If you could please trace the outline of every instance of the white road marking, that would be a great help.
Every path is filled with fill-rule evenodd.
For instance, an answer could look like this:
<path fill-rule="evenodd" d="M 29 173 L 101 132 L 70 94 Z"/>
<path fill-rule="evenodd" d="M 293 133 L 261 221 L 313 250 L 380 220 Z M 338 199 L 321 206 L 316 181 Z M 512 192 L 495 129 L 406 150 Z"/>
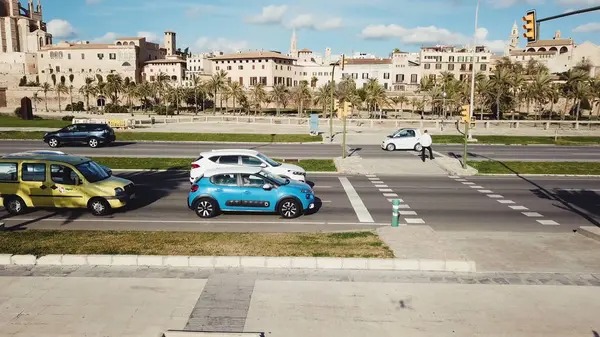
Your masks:
<path fill-rule="evenodd" d="M 582 189 L 564 188 L 556 188 L 556 190 L 566 191 L 577 192 L 600 192 L 600 189 Z"/>
<path fill-rule="evenodd" d="M 326 225 L 353 225 L 360 226 L 364 225 L 383 226 L 389 226 L 389 223 L 367 223 L 345 222 L 310 221 L 298 221 L 294 220 L 286 221 L 249 221 L 211 220 L 165 220 L 143 219 L 77 219 L 71 220 L 67 218 L 49 218 L 45 219 L 29 218 L 11 218 L 2 220 L 11 222 L 18 221 L 51 222 L 63 222 L 68 221 L 71 223 L 75 223 L 79 222 L 84 223 L 94 223 L 98 222 L 115 223 L 138 223 L 142 224 L 149 223 L 161 223 L 184 224 L 196 224 L 200 225 L 205 224 L 267 224 L 293 224 Z"/>
<path fill-rule="evenodd" d="M 380 180 L 376 181 L 370 181 L 374 184 L 384 184 L 384 182 Z"/>
<path fill-rule="evenodd" d="M 478 190 L 478 192 L 483 193 L 493 193 L 493 191 L 491 190 L 487 190 L 483 189 L 485 190 Z"/>
<path fill-rule="evenodd" d="M 400 204 L 399 207 L 401 209 L 408 209 L 411 207 L 407 204 Z"/>
<path fill-rule="evenodd" d="M 375 185 L 376 188 L 386 188 L 389 186 L 384 184 L 382 185 Z"/>
<path fill-rule="evenodd" d="M 502 199 L 504 200 L 497 200 L 499 203 L 504 204 L 514 204 L 515 202 L 511 200 L 506 200 Z"/>
<path fill-rule="evenodd" d="M 539 223 L 543 225 L 561 225 L 555 221 L 551 220 L 535 220 Z"/>
<path fill-rule="evenodd" d="M 387 189 L 385 188 L 380 188 L 379 191 L 382 192 L 393 192 L 393 190 L 388 188 Z"/>
<path fill-rule="evenodd" d="M 471 186 L 470 187 L 470 188 L 477 189 L 482 189 L 483 187 L 484 186 L 473 185 Z"/>
<path fill-rule="evenodd" d="M 510 209 L 517 210 L 529 210 L 528 208 L 524 206 L 519 206 L 513 205 L 508 207 L 512 208 Z"/>
<path fill-rule="evenodd" d="M 399 199 L 395 198 L 393 199 L 386 199 L 390 202 L 394 202 L 392 201 L 397 200 L 401 203 L 405 202 L 402 200 L 404 199 Z M 385 197 L 385 194 L 384 195 Z"/>
<path fill-rule="evenodd" d="M 399 211 L 399 214 L 402 215 L 416 215 L 418 214 L 414 211 Z"/>
<path fill-rule="evenodd" d="M 528 217 L 542 217 L 544 216 L 539 213 L 535 212 L 520 212 L 524 215 Z"/>
<path fill-rule="evenodd" d="M 345 191 L 354 210 L 358 218 L 361 223 L 366 222 L 373 223 L 374 221 L 368 210 L 360 197 L 350 182 L 346 177 L 339 177 L 340 182 Z"/>
<path fill-rule="evenodd" d="M 369 180 L 380 180 L 380 179 L 374 176 L 372 177 L 368 177 Z"/>
<path fill-rule="evenodd" d="M 460 179 L 460 176 L 455 176 L 449 175 L 448 177 L 452 179 Z"/>
<path fill-rule="evenodd" d="M 462 179 L 455 179 L 455 181 L 460 182 L 468 182 L 466 181 L 468 180 L 464 179 L 460 178 Z"/>
<path fill-rule="evenodd" d="M 471 182 L 462 182 L 462 184 L 467 185 L 475 185 L 475 183 Z"/>
<path fill-rule="evenodd" d="M 503 196 L 498 194 L 488 194 L 487 196 L 491 198 L 499 199 L 504 197 Z"/>
<path fill-rule="evenodd" d="M 394 193 L 384 193 L 383 196 L 386 197 L 398 197 L 398 194 Z"/>
<path fill-rule="evenodd" d="M 409 224 L 423 224 L 426 222 L 421 218 L 405 218 L 404 220 Z"/>
<path fill-rule="evenodd" d="M 333 201 L 329 200 L 321 200 L 322 203 L 330 203 Z"/>
<path fill-rule="evenodd" d="M 376 177 L 376 175 L 372 174 L 367 174 L 364 176 L 371 178 L 372 177 Z"/>

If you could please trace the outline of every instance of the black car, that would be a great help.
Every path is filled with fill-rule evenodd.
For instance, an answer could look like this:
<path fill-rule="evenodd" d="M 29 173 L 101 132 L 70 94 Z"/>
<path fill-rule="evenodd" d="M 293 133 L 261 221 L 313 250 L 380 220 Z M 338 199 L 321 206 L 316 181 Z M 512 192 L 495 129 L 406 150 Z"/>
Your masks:
<path fill-rule="evenodd" d="M 85 143 L 90 147 L 95 148 L 101 145 L 105 145 L 115 141 L 116 138 L 114 130 L 107 124 L 92 124 L 82 123 L 80 124 L 73 124 L 54 132 L 46 133 L 43 138 L 43 141 L 53 148 L 59 147 L 64 144 Z"/>

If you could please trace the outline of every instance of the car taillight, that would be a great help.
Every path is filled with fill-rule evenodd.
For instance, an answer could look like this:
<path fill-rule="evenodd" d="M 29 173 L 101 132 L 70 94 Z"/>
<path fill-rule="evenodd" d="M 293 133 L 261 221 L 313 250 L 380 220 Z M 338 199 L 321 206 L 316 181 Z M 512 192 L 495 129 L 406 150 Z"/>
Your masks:
<path fill-rule="evenodd" d="M 192 164 L 191 166 L 193 169 L 200 168 L 200 165 L 193 163 Z"/>
<path fill-rule="evenodd" d="M 198 185 L 192 185 L 191 190 L 191 192 L 196 192 L 198 189 L 199 188 Z"/>

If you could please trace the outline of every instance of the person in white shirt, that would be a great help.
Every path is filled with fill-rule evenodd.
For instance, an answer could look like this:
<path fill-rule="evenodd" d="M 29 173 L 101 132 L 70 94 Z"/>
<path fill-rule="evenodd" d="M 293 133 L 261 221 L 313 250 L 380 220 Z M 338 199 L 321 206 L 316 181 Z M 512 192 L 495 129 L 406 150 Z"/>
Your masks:
<path fill-rule="evenodd" d="M 421 156 L 423 162 L 425 162 L 425 151 L 428 150 L 429 152 L 429 157 L 432 161 L 434 158 L 431 147 L 432 143 L 432 139 L 427 130 L 426 129 L 422 135 L 421 135 L 420 139 L 420 143 L 422 147 L 422 151 Z"/>

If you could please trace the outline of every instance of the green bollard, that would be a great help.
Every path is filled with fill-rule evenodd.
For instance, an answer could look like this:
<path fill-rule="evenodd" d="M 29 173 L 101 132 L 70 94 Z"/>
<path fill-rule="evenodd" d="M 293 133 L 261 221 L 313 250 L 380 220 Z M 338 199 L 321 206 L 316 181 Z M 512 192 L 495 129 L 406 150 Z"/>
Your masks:
<path fill-rule="evenodd" d="M 392 218 L 392 227 L 398 227 L 399 225 L 399 208 L 400 202 L 398 199 L 394 199 L 392 202 L 393 207 Z"/>

